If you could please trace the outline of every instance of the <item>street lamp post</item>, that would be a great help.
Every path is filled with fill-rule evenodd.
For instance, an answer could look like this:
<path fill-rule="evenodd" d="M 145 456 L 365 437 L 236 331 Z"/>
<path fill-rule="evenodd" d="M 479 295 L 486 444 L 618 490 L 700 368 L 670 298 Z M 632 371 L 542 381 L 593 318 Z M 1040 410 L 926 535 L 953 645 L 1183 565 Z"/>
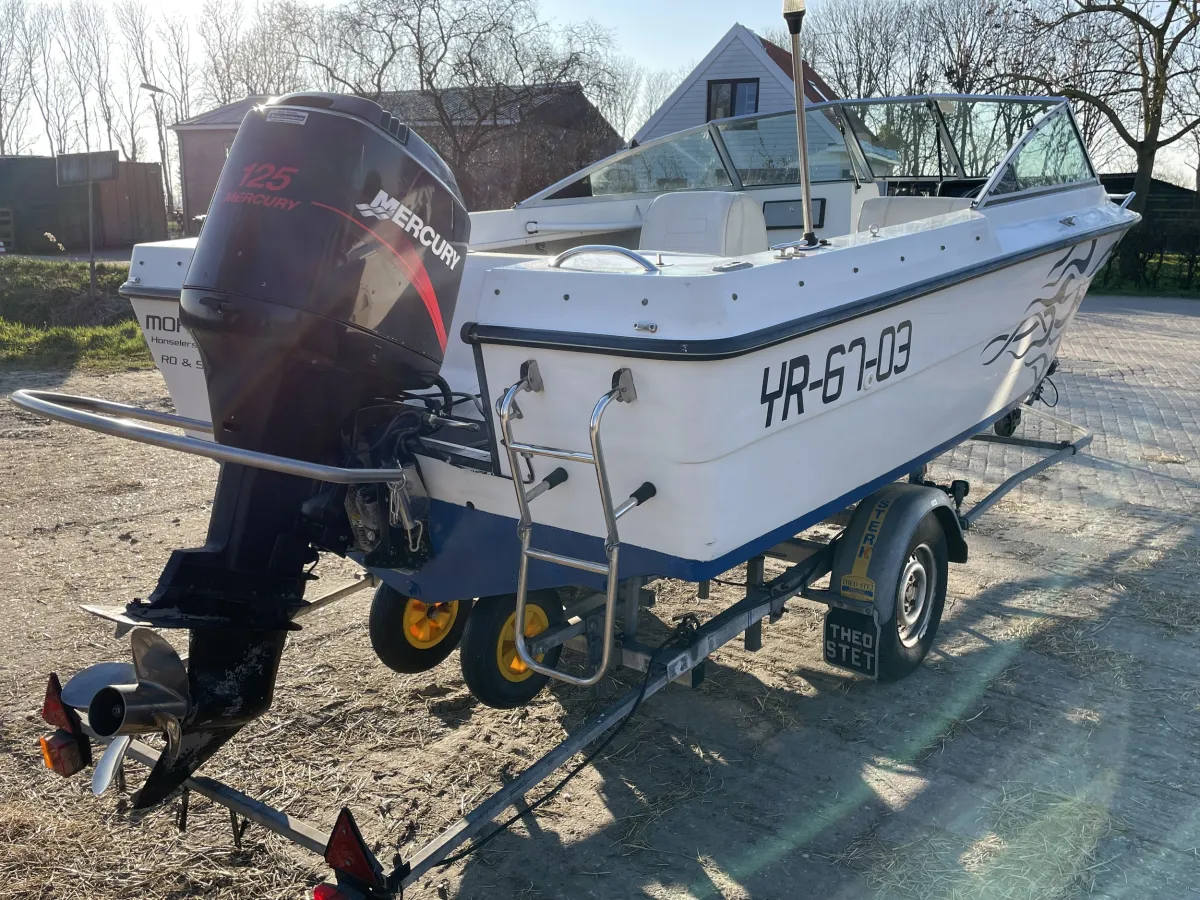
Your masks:
<path fill-rule="evenodd" d="M 169 150 L 160 114 L 159 113 L 157 124 L 159 132 L 160 151 L 164 185 L 167 197 L 168 219 L 173 212 L 173 199 L 171 187 L 171 175 L 169 169 Z M 139 85 L 139 89 L 152 94 L 159 94 L 169 97 L 175 102 L 177 110 L 182 106 L 179 99 L 173 92 L 148 82 L 144 81 Z"/>

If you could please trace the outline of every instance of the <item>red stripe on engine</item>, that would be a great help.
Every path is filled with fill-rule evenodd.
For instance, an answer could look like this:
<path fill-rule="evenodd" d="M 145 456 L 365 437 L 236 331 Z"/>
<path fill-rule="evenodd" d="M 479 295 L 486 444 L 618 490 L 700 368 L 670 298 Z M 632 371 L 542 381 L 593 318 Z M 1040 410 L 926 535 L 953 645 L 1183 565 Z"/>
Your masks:
<path fill-rule="evenodd" d="M 421 297 L 432 322 L 441 350 L 445 351 L 447 344 L 447 338 L 439 304 L 427 272 L 420 258 L 410 247 L 398 248 L 392 246 L 381 236 L 361 221 L 339 209 L 316 201 L 309 201 L 312 205 L 333 211 L 370 234 L 395 256 L 409 280 L 417 290 Z"/>

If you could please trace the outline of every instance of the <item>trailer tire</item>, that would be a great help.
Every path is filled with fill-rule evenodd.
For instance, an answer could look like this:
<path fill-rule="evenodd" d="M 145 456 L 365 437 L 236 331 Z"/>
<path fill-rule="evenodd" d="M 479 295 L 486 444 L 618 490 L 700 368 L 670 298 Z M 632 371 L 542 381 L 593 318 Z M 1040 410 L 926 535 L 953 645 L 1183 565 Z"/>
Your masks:
<path fill-rule="evenodd" d="M 909 674 L 920 665 L 934 642 L 944 608 L 948 565 L 948 552 L 945 532 L 934 513 L 925 516 L 913 533 L 904 556 L 905 563 L 894 588 L 895 598 L 890 618 L 880 624 L 878 676 L 881 681 L 895 681 Z"/>
<path fill-rule="evenodd" d="M 370 609 L 368 628 L 373 649 L 380 661 L 394 671 L 407 674 L 429 670 L 444 661 L 458 645 L 470 616 L 473 603 L 471 599 L 427 605 L 418 599 L 406 597 L 384 583 L 376 589 Z"/>
<path fill-rule="evenodd" d="M 511 709 L 524 705 L 534 698 L 548 682 L 548 676 L 532 671 L 517 657 L 514 638 L 515 626 L 516 594 L 481 598 L 468 623 L 462 639 L 461 665 L 464 679 L 472 693 L 485 705 L 499 709 Z M 529 592 L 526 609 L 526 637 L 531 637 L 565 621 L 564 609 L 556 591 L 549 589 Z M 551 648 L 537 660 L 549 666 L 557 665 L 562 646 Z"/>
<path fill-rule="evenodd" d="M 996 435 L 1002 437 L 1012 437 L 1015 433 L 1022 419 L 1022 408 L 1016 407 L 1007 413 L 993 424 L 993 430 Z"/>

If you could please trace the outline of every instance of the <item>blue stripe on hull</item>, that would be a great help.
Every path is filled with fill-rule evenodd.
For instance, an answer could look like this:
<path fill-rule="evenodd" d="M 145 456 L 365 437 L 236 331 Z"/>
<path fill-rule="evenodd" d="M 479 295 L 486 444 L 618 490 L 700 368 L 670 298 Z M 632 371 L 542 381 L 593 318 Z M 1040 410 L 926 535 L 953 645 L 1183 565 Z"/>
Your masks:
<path fill-rule="evenodd" d="M 369 570 L 402 594 L 434 602 L 515 592 L 520 547 L 515 519 L 436 500 L 431 501 L 431 535 L 434 557 L 417 572 L 373 568 Z M 711 561 L 690 560 L 623 543 L 620 552 L 620 577 L 650 576 L 675 578 L 695 582 L 715 577 L 833 515 L 988 428 L 1010 410 L 1022 404 L 1020 400 L 916 458 L 810 512 Z M 535 523 L 532 545 L 562 554 L 604 561 L 603 539 Z M 534 560 L 530 566 L 530 589 L 572 585 L 603 587 L 603 577 Z"/>

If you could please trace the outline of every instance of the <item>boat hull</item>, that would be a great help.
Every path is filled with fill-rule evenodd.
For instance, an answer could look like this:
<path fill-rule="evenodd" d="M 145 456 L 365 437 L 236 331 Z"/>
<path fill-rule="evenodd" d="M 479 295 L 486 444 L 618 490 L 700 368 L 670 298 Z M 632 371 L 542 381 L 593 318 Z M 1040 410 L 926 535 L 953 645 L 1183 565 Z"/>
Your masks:
<path fill-rule="evenodd" d="M 1090 283 L 1124 231 L 1114 231 L 1046 251 L 869 312 L 834 321 L 785 341 L 720 359 L 688 360 L 480 342 L 482 366 L 492 400 L 518 378 L 522 362 L 536 358 L 545 386 L 543 392 L 520 394 L 515 436 L 523 442 L 586 450 L 590 404 L 608 388 L 614 369 L 631 368 L 638 400 L 612 408 L 604 420 L 603 445 L 614 497 L 622 498 L 647 480 L 656 486 L 657 496 L 620 522 L 622 577 L 645 575 L 700 580 L 718 574 L 855 501 L 982 430 L 1026 399 L 1043 378 Z M 378 572 L 398 590 L 432 600 L 503 593 L 514 588 L 518 554 L 515 500 L 510 479 L 430 460 L 422 463 L 435 505 L 432 524 L 435 558 L 418 573 Z M 601 560 L 604 523 L 592 467 L 562 462 L 570 478 L 534 503 L 535 546 Z M 581 573 L 536 563 L 531 570 L 531 587 L 581 582 Z M 533 461 L 533 475 L 538 481 L 560 462 Z"/>

